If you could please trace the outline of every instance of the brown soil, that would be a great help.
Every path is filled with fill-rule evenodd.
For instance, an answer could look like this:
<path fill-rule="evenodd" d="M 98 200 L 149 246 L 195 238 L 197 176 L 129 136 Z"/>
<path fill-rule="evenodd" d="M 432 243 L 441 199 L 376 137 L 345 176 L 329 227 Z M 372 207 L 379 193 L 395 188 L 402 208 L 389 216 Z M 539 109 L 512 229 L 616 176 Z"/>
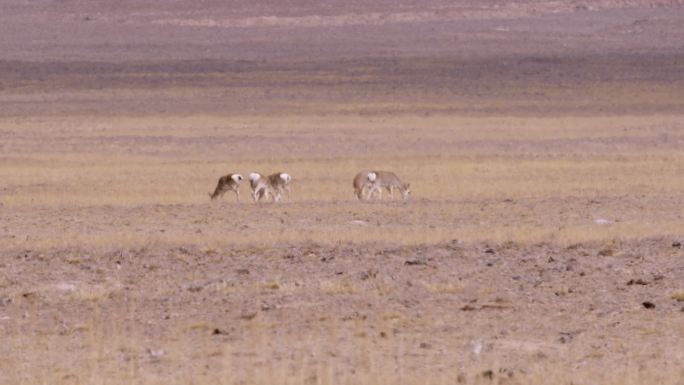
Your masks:
<path fill-rule="evenodd" d="M 684 159 L 684 9 L 681 1 L 393 1 L 259 1 L 131 1 L 29 1 L 0 4 L 0 335 L 0 383 L 197 383 L 388 384 L 403 383 L 682 383 L 684 295 L 681 235 Z M 240 205 L 229 195 L 211 204 L 206 195 L 221 174 L 282 170 L 293 174 L 294 203 L 253 205 L 244 186 Z M 352 195 L 352 175 L 367 167 L 390 169 L 412 184 L 413 198 L 406 202 L 357 202 Z"/>
<path fill-rule="evenodd" d="M 67 379 L 86 363 L 96 366 L 77 373 L 79 378 L 130 375 L 134 378 L 205 378 L 233 381 L 248 378 L 259 368 L 285 372 L 286 376 L 312 375 L 307 368 L 324 368 L 335 378 L 355 378 L 355 373 L 366 372 L 388 376 L 395 364 L 408 375 L 435 379 L 436 374 L 476 377 L 480 370 L 494 369 L 496 376 L 514 375 L 522 378 L 535 371 L 572 367 L 599 374 L 601 368 L 629 368 L 650 373 L 667 373 L 681 361 L 681 349 L 672 342 L 680 340 L 683 305 L 670 297 L 681 287 L 683 251 L 665 239 L 574 245 L 562 248 L 546 244 L 524 246 L 513 243 L 465 245 L 459 242 L 410 247 L 375 244 L 342 244 L 327 248 L 312 243 L 284 244 L 271 249 L 235 248 L 204 250 L 192 246 L 171 249 L 143 248 L 102 253 L 79 250 L 3 254 L 2 277 L 7 286 L 1 299 L 4 362 L 13 362 L 3 370 L 2 381 L 8 383 L 23 377 L 28 364 L 48 378 Z M 181 362 L 186 371 L 177 371 Z"/>

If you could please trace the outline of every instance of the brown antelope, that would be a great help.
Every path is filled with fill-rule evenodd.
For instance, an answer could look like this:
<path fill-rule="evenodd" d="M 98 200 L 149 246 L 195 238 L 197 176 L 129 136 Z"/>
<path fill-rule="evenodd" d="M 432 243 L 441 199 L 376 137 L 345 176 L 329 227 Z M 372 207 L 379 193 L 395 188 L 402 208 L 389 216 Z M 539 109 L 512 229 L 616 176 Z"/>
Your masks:
<path fill-rule="evenodd" d="M 229 174 L 219 178 L 217 185 L 213 193 L 209 193 L 210 198 L 213 200 L 219 197 L 222 197 L 225 192 L 230 191 L 235 192 L 236 196 L 237 202 L 239 202 L 239 188 L 243 178 L 240 174 Z"/>
<path fill-rule="evenodd" d="M 249 174 L 250 186 L 252 190 L 252 197 L 254 202 L 257 203 L 264 198 L 268 199 L 268 195 L 274 196 L 272 189 L 269 184 L 268 179 L 263 177 L 263 175 L 257 172 L 253 172 Z"/>
<path fill-rule="evenodd" d="M 358 200 L 362 200 L 364 199 L 363 195 L 372 185 L 375 181 L 377 176 L 373 171 L 365 170 L 360 172 L 354 177 L 353 181 L 354 193 Z"/>
<path fill-rule="evenodd" d="M 287 197 L 288 203 L 291 199 L 291 191 L 289 185 L 292 179 L 289 173 L 279 172 L 273 174 L 268 177 L 268 181 L 271 188 L 276 193 L 273 197 L 276 202 L 280 201 L 283 192 L 287 192 Z"/>
<path fill-rule="evenodd" d="M 374 192 L 378 192 L 380 198 L 382 201 L 382 189 L 384 188 L 388 190 L 391 199 L 394 199 L 394 189 L 398 189 L 405 201 L 410 195 L 410 184 L 406 184 L 401 181 L 395 173 L 387 171 L 372 171 L 369 175 L 369 180 L 372 175 L 374 177 L 374 181 L 369 181 L 371 187 L 368 193 L 368 199 L 370 199 Z"/>
<path fill-rule="evenodd" d="M 252 189 L 252 196 L 254 201 L 258 202 L 263 199 L 267 199 L 270 197 L 275 202 L 280 202 L 283 192 L 287 192 L 288 201 L 291 201 L 291 192 L 289 184 L 292 179 L 290 174 L 281 172 L 275 173 L 266 177 L 259 173 L 254 172 L 249 175 L 250 181 L 250 185 Z"/>

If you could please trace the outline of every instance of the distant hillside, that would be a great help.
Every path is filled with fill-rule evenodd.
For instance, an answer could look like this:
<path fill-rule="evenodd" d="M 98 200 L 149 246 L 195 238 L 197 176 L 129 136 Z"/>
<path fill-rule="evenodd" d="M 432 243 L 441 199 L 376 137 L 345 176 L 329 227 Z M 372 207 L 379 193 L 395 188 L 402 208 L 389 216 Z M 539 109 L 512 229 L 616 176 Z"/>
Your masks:
<path fill-rule="evenodd" d="M 317 2 L 303 1 L 189 1 L 109 1 L 62 0 L 4 2 L 0 7 L 0 45 L 1 59 L 33 61 L 113 61 L 132 60 L 143 61 L 211 59 L 277 60 L 300 61 L 362 57 L 456 56 L 546 55 L 627 52 L 664 53 L 681 52 L 684 43 L 684 0 L 512 1 L 470 0 L 455 2 L 442 0 L 410 1 L 379 0 L 370 2 L 341 0 Z"/>

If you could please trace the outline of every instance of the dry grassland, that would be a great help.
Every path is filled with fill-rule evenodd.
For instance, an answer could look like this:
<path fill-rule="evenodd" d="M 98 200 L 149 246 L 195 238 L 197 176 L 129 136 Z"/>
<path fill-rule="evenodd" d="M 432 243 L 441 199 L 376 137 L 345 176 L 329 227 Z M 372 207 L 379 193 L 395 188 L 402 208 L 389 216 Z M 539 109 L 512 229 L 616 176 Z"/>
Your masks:
<path fill-rule="evenodd" d="M 601 117 L 517 118 L 468 118 L 450 115 L 419 118 L 386 116 L 381 118 L 289 116 L 281 120 L 200 116 L 164 120 L 159 118 L 39 119 L 17 122 L 5 119 L 4 129 L 17 133 L 6 145 L 13 150 L 4 156 L 0 169 L 3 185 L 2 208 L 8 215 L 2 240 L 8 248 L 44 248 L 86 245 L 99 248 L 136 247 L 150 243 L 177 245 L 201 243 L 212 247 L 233 244 L 275 244 L 283 242 L 312 241 L 323 244 L 352 241 L 379 241 L 411 245 L 460 239 L 466 241 L 559 242 L 563 244 L 595 240 L 676 235 L 681 226 L 682 157 L 680 151 L 682 120 L 676 115 Z M 209 203 L 207 195 L 220 175 L 234 171 L 245 175 L 254 170 L 263 172 L 288 171 L 295 177 L 293 202 L 281 206 L 249 204 L 248 186 L 244 184 L 241 205 L 229 193 L 219 202 Z M 360 205 L 353 197 L 350 179 L 358 170 L 368 167 L 394 170 L 412 185 L 413 200 Z M 614 222 L 609 226 L 596 226 L 597 218 Z"/>
<path fill-rule="evenodd" d="M 0 352 L 0 382 L 35 384 L 209 384 L 361 384 L 545 383 L 680 384 L 682 350 L 670 343 L 684 339 L 677 301 L 680 252 L 668 244 L 681 233 L 683 120 L 677 114 L 637 116 L 473 117 L 440 114 L 427 116 L 288 115 L 281 118 L 239 116 L 6 118 L 1 121 L 8 151 L 2 156 L 2 264 L 0 329 L 5 337 Z M 288 204 L 251 204 L 246 184 L 239 205 L 229 193 L 217 203 L 206 196 L 222 173 L 253 171 L 289 171 L 294 177 L 294 200 Z M 413 185 L 413 197 L 408 201 L 357 203 L 350 183 L 355 171 L 369 166 L 394 170 Z M 626 281 L 640 277 L 647 281 L 646 289 L 622 291 Z M 644 313 L 639 303 L 656 298 L 657 313 Z"/>
<path fill-rule="evenodd" d="M 5 6 L 0 18 L 10 31 L 37 17 L 51 28 L 0 38 L 10 60 L 0 64 L 0 384 L 682 384 L 684 355 L 682 238 L 684 197 L 684 64 L 676 12 L 658 8 L 588 12 L 581 3 L 515 2 L 500 8 L 468 3 L 450 11 L 464 23 L 443 23 L 438 0 L 425 12 L 355 19 L 357 2 L 342 2 L 343 14 L 320 16 L 343 24 L 361 20 L 368 25 L 339 26 L 340 36 L 316 36 L 319 20 L 294 7 L 292 19 L 253 18 L 223 34 L 212 29 L 251 12 L 252 3 L 229 14 L 197 16 L 185 1 L 164 3 L 177 11 L 155 15 L 147 2 L 132 2 L 63 21 L 50 10 L 79 8 L 77 2 Z M 285 171 L 293 176 L 293 202 L 253 205 L 245 182 L 239 204 L 230 193 L 212 203 L 207 196 L 222 174 Z M 393 170 L 413 187 L 409 201 L 357 202 L 353 196 L 352 177 L 363 168 Z M 83 39 L 25 52 L 50 36 L 71 36 L 74 31 Z M 537 16 L 549 6 L 571 14 Z M 133 46 L 106 44 L 111 33 Z M 469 23 L 470 12 L 497 18 Z M 199 61 L 197 52 L 210 52 L 220 59 Z M 389 45 L 384 52 L 358 36 Z M 286 23 L 275 29 L 249 23 Z M 298 57 L 306 48 L 319 55 Z M 401 15 L 423 18 L 415 24 Z M 304 21 L 306 30 L 289 24 Z"/>

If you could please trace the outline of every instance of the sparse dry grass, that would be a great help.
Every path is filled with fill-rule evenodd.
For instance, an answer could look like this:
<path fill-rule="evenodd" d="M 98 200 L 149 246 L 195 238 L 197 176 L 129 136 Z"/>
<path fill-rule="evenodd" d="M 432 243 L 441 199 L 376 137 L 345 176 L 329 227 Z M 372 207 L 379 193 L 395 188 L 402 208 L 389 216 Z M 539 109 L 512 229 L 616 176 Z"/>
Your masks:
<path fill-rule="evenodd" d="M 1 120 L 0 129 L 25 135 L 24 139 L 11 139 L 13 148 L 0 159 L 2 227 L 0 245 L 7 250 L 38 250 L 47 258 L 53 250 L 75 250 L 64 262 L 85 268 L 91 263 L 86 255 L 107 255 L 120 250 L 170 250 L 165 258 L 185 266 L 220 261 L 233 248 L 252 248 L 252 258 L 266 261 L 281 257 L 271 251 L 298 245 L 386 244 L 392 247 L 450 242 L 530 245 L 542 242 L 564 247 L 578 244 L 619 242 L 654 237 L 678 236 L 684 224 L 678 209 L 682 203 L 684 158 L 677 147 L 662 140 L 680 141 L 681 117 L 656 115 L 633 117 L 603 117 L 489 118 L 442 115 L 419 117 L 296 116 L 291 118 L 198 116 L 170 119 L 155 117 Z M 605 384 L 680 383 L 681 370 L 670 367 L 643 369 L 636 363 L 613 363 L 609 372 L 595 363 L 610 360 L 604 351 L 587 351 L 582 368 L 569 370 L 557 362 L 530 362 L 523 371 L 512 372 L 503 358 L 509 351 L 532 354 L 558 348 L 545 342 L 512 341 L 497 346 L 495 358 L 482 359 L 472 353 L 473 336 L 463 334 L 445 348 L 431 350 L 429 342 L 411 339 L 441 323 L 439 314 L 417 318 L 381 304 L 406 289 L 391 276 L 376 277 L 377 271 L 355 272 L 353 276 L 315 275 L 298 282 L 280 272 L 263 275 L 247 270 L 243 285 L 227 278 L 177 283 L 181 290 L 190 290 L 203 298 L 257 298 L 225 322 L 207 321 L 195 307 L 187 320 L 165 328 L 161 314 L 150 324 L 134 323 L 139 306 L 120 280 L 80 283 L 58 295 L 42 290 L 22 300 L 23 306 L 86 306 L 94 316 L 54 328 L 44 326 L 37 313 L 25 322 L 38 328 L 29 338 L 16 325 L 9 328 L 0 365 L 0 382 L 74 384 L 84 383 L 353 384 L 501 384 L 600 383 Z M 255 205 L 250 202 L 245 184 L 240 205 L 230 197 L 211 203 L 206 196 L 221 174 L 288 170 L 294 177 L 294 203 Z M 351 180 L 356 171 L 368 167 L 392 169 L 414 186 L 411 201 L 358 203 L 352 195 Z M 444 303 L 472 295 L 464 281 L 440 278 L 415 281 L 424 299 Z M 499 292 L 486 288 L 475 293 L 485 299 L 470 306 L 477 311 L 507 311 L 512 306 L 496 302 Z M 267 312 L 297 310 L 297 324 L 310 329 L 297 338 Z M 12 360 L 12 349 L 34 349 L 33 360 L 47 363 L 35 371 Z M 343 320 L 319 309 L 321 300 L 354 304 Z M 79 355 L 59 357 L 62 335 L 84 340 Z M 144 297 L 164 301 L 177 297 L 177 289 L 150 287 Z M 322 256 L 303 248 L 286 257 L 318 264 Z M 169 369 L 190 362 L 206 362 L 210 369 L 186 368 L 169 377 Z M 355 312 L 368 306 L 378 306 L 377 318 L 367 320 Z M 570 285 L 550 285 L 556 294 L 571 297 Z M 449 365 L 442 357 L 466 357 L 469 364 Z M 282 309 L 272 298 L 299 298 Z M 392 330 L 419 330 L 418 334 L 396 337 Z M 659 335 L 655 327 L 645 327 L 643 339 Z M 190 244 L 198 250 L 200 258 L 181 251 Z M 159 267 L 151 263 L 146 267 L 151 281 Z M 623 258 L 625 252 L 616 248 L 613 258 Z M 335 351 L 345 341 L 351 349 Z M 416 366 L 417 359 L 435 366 Z"/>
<path fill-rule="evenodd" d="M 455 294 L 459 292 L 462 288 L 460 285 L 452 283 L 441 283 L 423 282 L 423 286 L 425 287 L 427 291 L 433 294 Z"/>
<path fill-rule="evenodd" d="M 359 289 L 356 284 L 349 280 L 344 279 L 342 280 L 328 280 L 320 282 L 321 289 L 324 293 L 334 295 L 341 294 L 339 295 L 349 294 L 353 294 L 359 292 Z"/>
<path fill-rule="evenodd" d="M 254 71 L 210 73 L 179 75 L 166 65 L 119 75 L 115 65 L 107 77 L 71 75 L 32 80 L 5 75 L 3 86 L 16 81 L 21 86 L 2 90 L 0 101 L 7 105 L 0 119 L 0 247 L 5 257 L 0 263 L 0 383 L 17 384 L 549 384 L 680 384 L 683 373 L 673 362 L 684 360 L 680 345 L 649 341 L 682 341 L 683 330 L 675 326 L 682 296 L 671 282 L 682 274 L 675 266 L 662 276 L 665 288 L 653 284 L 634 295 L 623 284 L 636 273 L 661 275 L 661 258 L 678 258 L 658 246 L 635 251 L 619 247 L 620 242 L 681 236 L 684 199 L 680 63 L 665 56 L 650 63 L 593 58 L 540 65 L 551 79 L 534 63 L 517 63 L 524 68 L 513 81 L 508 63 L 410 59 L 319 63 L 323 72 L 284 63 L 282 71 L 258 67 Z M 292 203 L 256 206 L 250 202 L 245 183 L 240 205 L 230 196 L 211 204 L 207 196 L 221 174 L 287 171 L 294 176 Z M 393 170 L 412 185 L 413 197 L 409 202 L 355 202 L 350 181 L 357 171 L 368 167 Z M 578 323 L 584 330 L 572 345 L 558 342 L 559 332 L 575 333 Z M 405 259 L 441 257 L 441 262 L 407 267 Z M 441 241 L 451 247 L 433 255 L 418 255 Z M 652 296 L 658 304 L 651 316 L 639 304 Z M 326 258 L 311 245 L 324 245 L 338 260 Z M 512 250 L 542 243 L 559 249 Z M 566 246 L 601 244 L 575 252 Z M 453 69 L 462 69 L 464 76 L 443 76 Z M 610 60 L 629 68 L 618 74 Z M 479 243 L 498 247 L 487 255 Z M 547 251 L 560 254 L 552 264 Z"/>
<path fill-rule="evenodd" d="M 77 124 L 78 120 L 63 118 L 52 121 L 2 121 L 1 129 L 26 133 L 29 139 L 16 141 L 0 163 L 0 177 L 5 185 L 0 199 L 4 208 L 17 213 L 1 242 L 16 248 L 28 243 L 39 248 L 84 246 L 102 248 L 163 244 L 201 243 L 211 247 L 229 244 L 272 244 L 309 240 L 330 244 L 342 241 L 385 241 L 405 244 L 428 243 L 453 239 L 533 242 L 548 240 L 567 243 L 623 237 L 628 238 L 677 233 L 684 222 L 675 212 L 684 185 L 680 177 L 684 163 L 680 152 L 658 138 L 678 138 L 682 122 L 678 116 L 658 115 L 637 117 L 513 118 L 468 118 L 453 116 L 378 118 L 300 116 L 292 119 L 195 117 L 170 120 L 155 118 L 111 118 Z M 249 200 L 247 184 L 243 185 L 242 204 L 238 206 L 231 195 L 211 204 L 206 196 L 220 175 L 230 172 L 248 173 L 255 169 L 266 173 L 284 169 L 294 175 L 293 204 L 254 206 Z M 365 167 L 392 169 L 412 184 L 413 198 L 410 202 L 359 204 L 353 200 L 350 177 Z M 213 138 L 243 138 L 222 155 L 223 147 L 212 147 Z M 34 129 L 50 147 L 34 148 L 39 142 L 29 137 Z M 118 136 L 127 138 L 121 147 L 107 147 Z M 199 140 L 189 149 L 180 145 L 188 138 Z M 597 227 L 593 221 L 603 218 L 615 223 Z M 92 140 L 98 143 L 97 151 L 80 142 Z M 244 141 L 257 126 L 258 139 Z M 262 212 L 270 218 L 265 221 L 254 221 Z M 39 212 L 48 214 L 49 220 L 39 220 Z M 365 221 L 366 225 L 352 224 L 357 219 Z M 281 146 L 281 140 L 287 141 L 287 152 Z M 621 198 L 632 203 L 621 207 Z M 41 228 L 40 236 L 28 233 Z M 151 140 L 141 148 L 135 143 Z"/>
<path fill-rule="evenodd" d="M 232 338 L 216 337 L 221 343 L 205 345 L 196 343 L 193 339 L 207 340 L 204 336 L 215 333 L 215 326 L 206 322 L 189 323 L 183 330 L 168 330 L 157 340 L 147 337 L 136 339 L 129 337 L 130 333 L 144 333 L 144 330 L 124 330 L 112 323 L 125 321 L 113 315 L 100 314 L 82 324 L 63 329 L 61 333 L 81 340 L 85 350 L 91 353 L 87 356 L 60 356 L 59 338 L 46 333 L 43 338 L 31 337 L 31 346 L 17 334 L 6 335 L 4 349 L 20 346 L 30 349 L 34 361 L 42 364 L 33 367 L 10 360 L 0 362 L 0 380 L 6 383 L 46 383 L 62 385 L 86 383 L 119 384 L 220 384 L 231 385 L 245 383 L 260 385 L 273 384 L 436 384 L 573 384 L 640 385 L 645 383 L 680 384 L 683 370 L 675 366 L 642 368 L 638 362 L 625 362 L 608 368 L 591 364 L 592 360 L 600 361 L 604 358 L 601 352 L 589 353 L 584 359 L 589 363 L 575 369 L 548 363 L 543 355 L 539 355 L 539 362 L 530 362 L 523 372 L 504 361 L 493 362 L 470 352 L 474 341 L 457 341 L 452 350 L 434 352 L 428 343 L 423 349 L 410 337 L 393 336 L 391 329 L 401 326 L 394 315 L 375 327 L 368 329 L 366 322 L 348 325 L 322 320 L 325 330 L 315 338 L 308 332 L 301 337 L 268 335 L 280 325 L 264 323 L 257 317 L 241 320 L 240 325 L 247 333 L 251 342 L 248 348 L 231 342 Z M 470 357 L 468 365 L 457 364 L 451 365 L 437 360 L 454 355 Z M 537 346 L 529 342 L 519 341 L 508 347 L 522 352 L 539 350 Z M 413 360 L 425 356 L 434 357 L 435 366 L 417 368 Z M 342 339 L 354 347 L 351 352 L 335 350 Z M 354 363 L 354 372 L 345 370 L 347 364 L 340 364 L 338 354 Z M 191 365 L 200 361 L 205 370 Z M 161 368 L 177 368 L 171 373 Z"/>

